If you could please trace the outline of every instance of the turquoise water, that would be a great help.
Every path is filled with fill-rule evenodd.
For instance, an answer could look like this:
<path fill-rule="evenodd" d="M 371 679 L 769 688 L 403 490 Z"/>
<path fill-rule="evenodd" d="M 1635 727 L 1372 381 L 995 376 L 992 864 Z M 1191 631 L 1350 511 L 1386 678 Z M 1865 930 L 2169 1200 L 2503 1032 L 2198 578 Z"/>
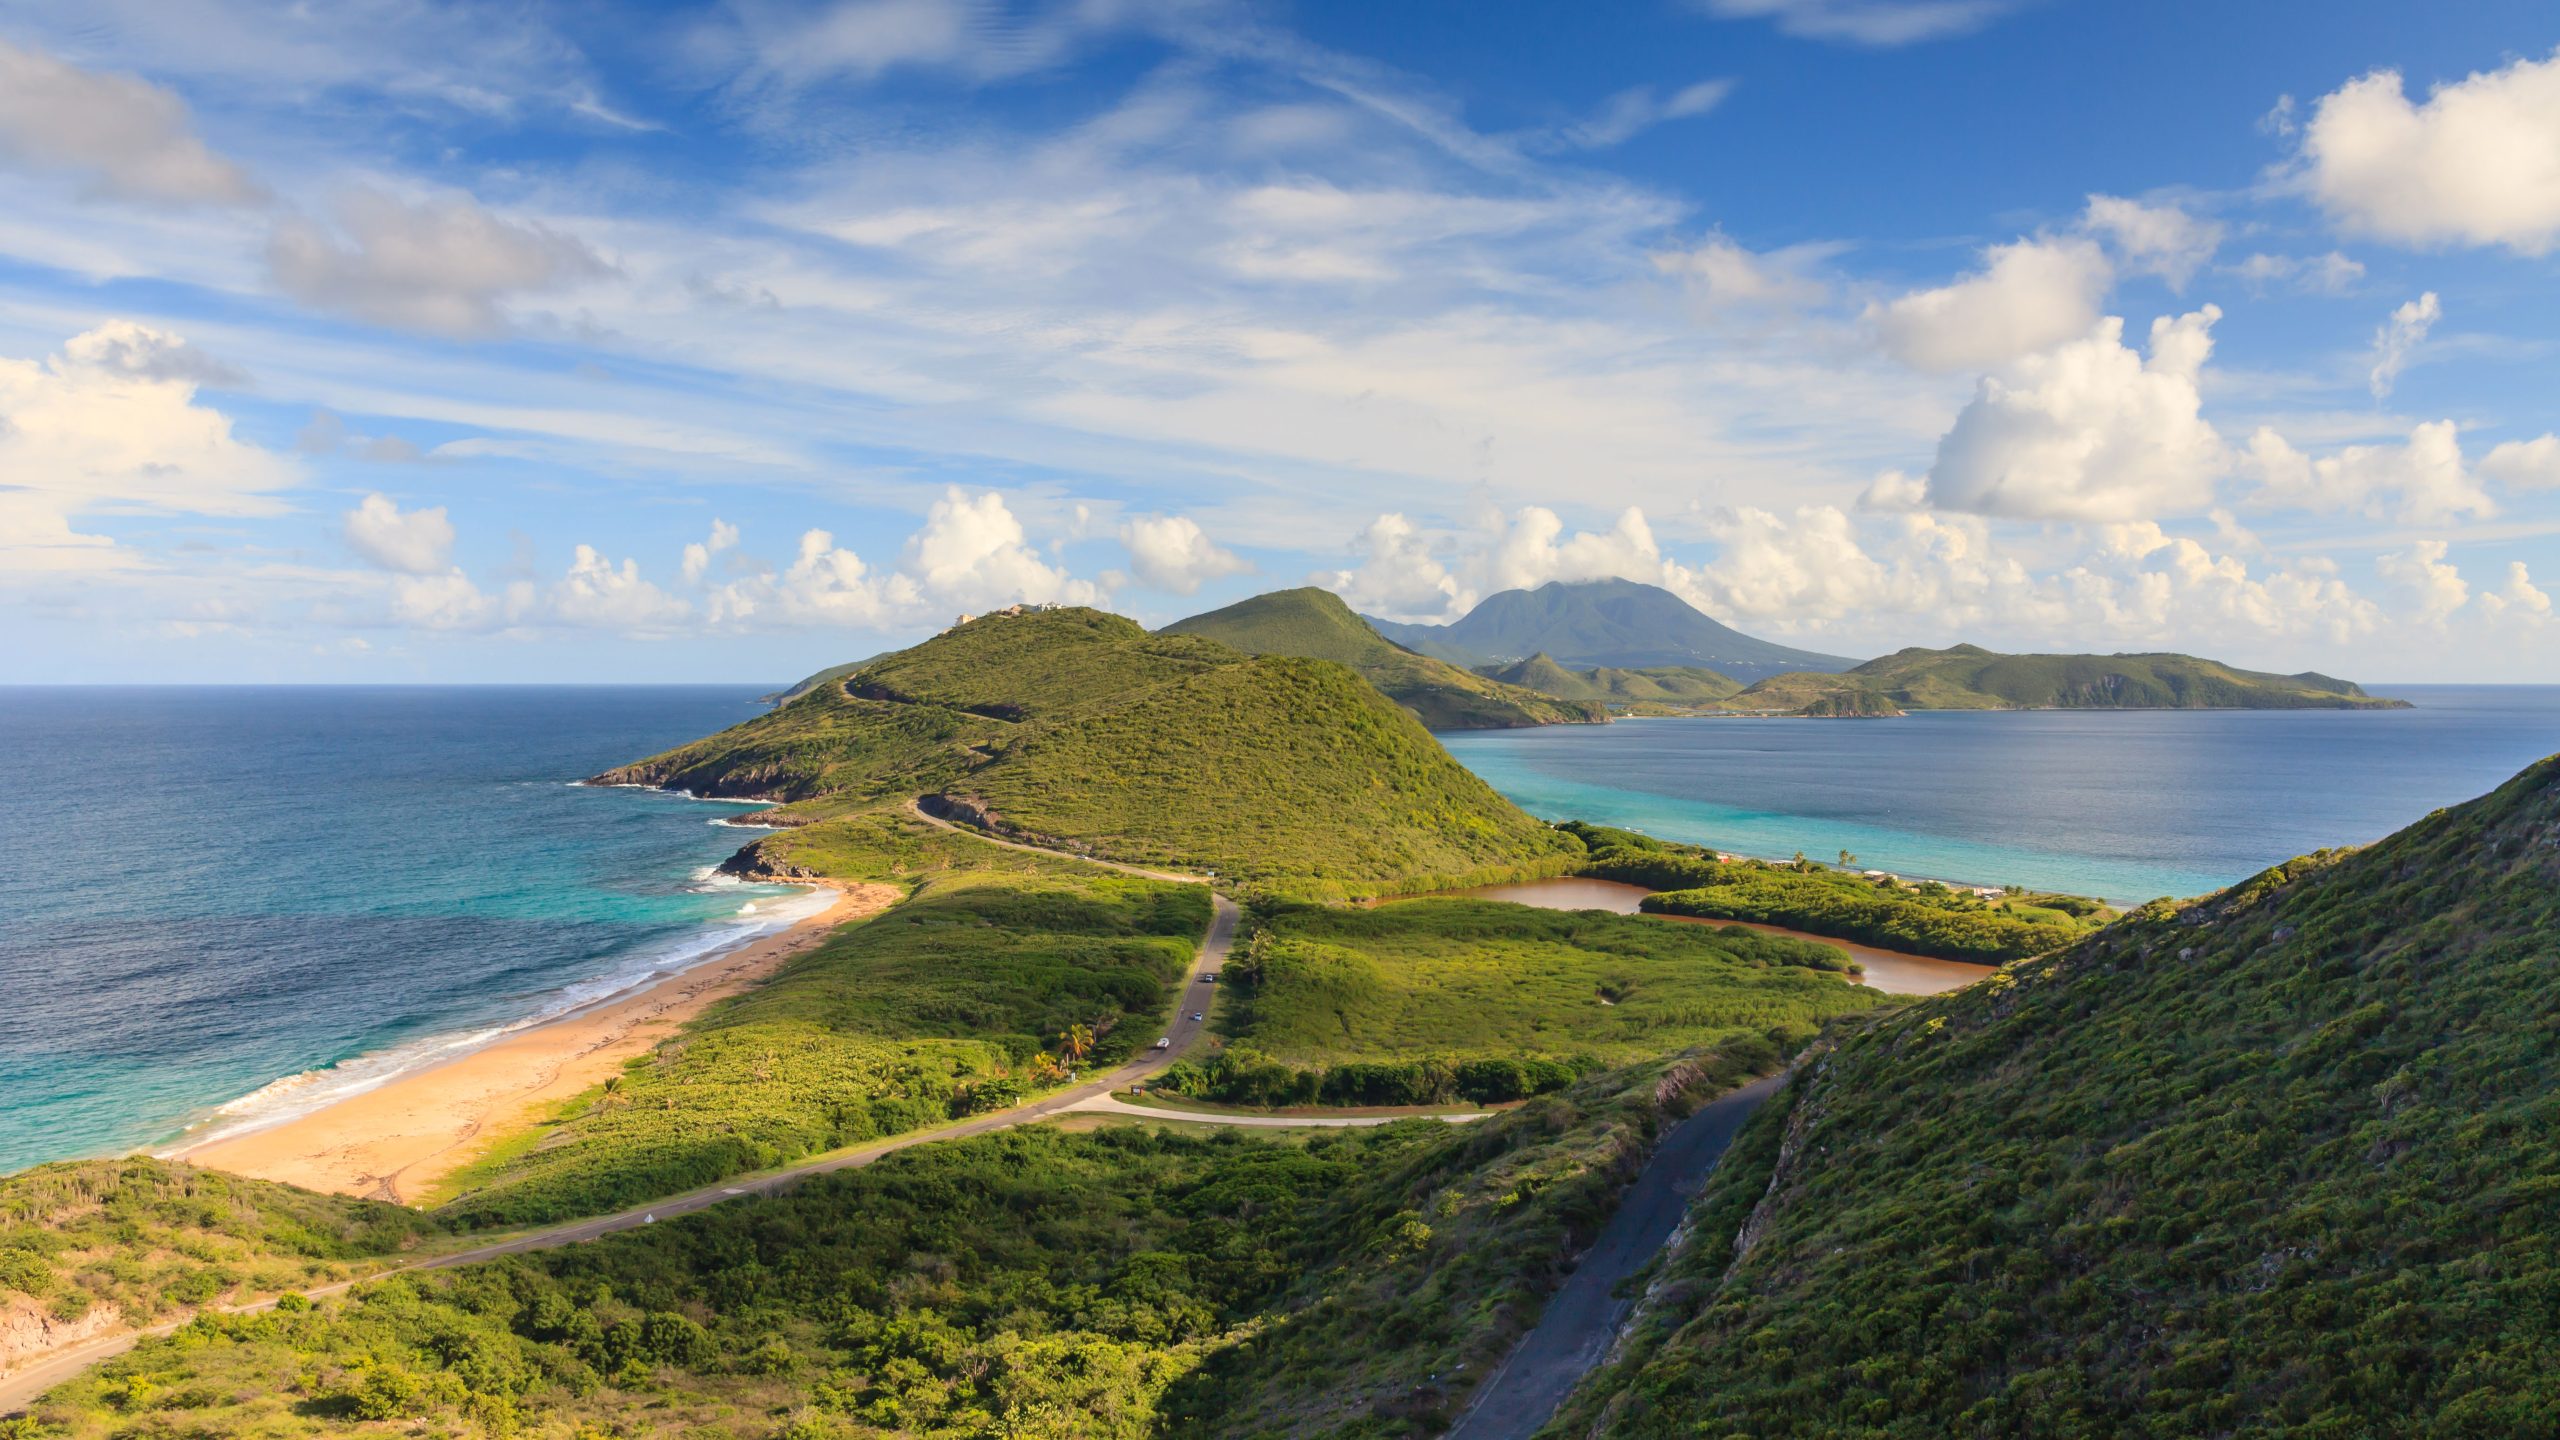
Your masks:
<path fill-rule="evenodd" d="M 1888 720 L 1649 719 L 1579 727 L 1443 735 L 1452 754 L 1525 809 L 1548 819 L 1580 818 L 1749 855 L 1783 858 L 1799 851 L 1830 863 L 1845 848 L 1864 866 L 1911 875 L 2062 890 L 2127 902 L 2207 892 L 2310 849 L 2373 841 L 2441 806 L 2479 795 L 2560 746 L 2560 686 L 2411 687 L 2386 691 L 2418 707 L 2402 711 L 2073 712 L 1924 713 Z"/>
<path fill-rule="evenodd" d="M 805 891 L 715 880 L 709 869 L 753 836 L 710 822 L 752 809 L 642 791 L 572 787 L 573 779 L 740 721 L 760 711 L 752 687 L 0 688 L 0 749 L 18 762 L 0 820 L 0 1173 L 43 1160 L 161 1145 L 181 1135 L 265 1124 L 484 1040 L 502 1028 L 590 1003 L 784 924 L 813 905 Z"/>

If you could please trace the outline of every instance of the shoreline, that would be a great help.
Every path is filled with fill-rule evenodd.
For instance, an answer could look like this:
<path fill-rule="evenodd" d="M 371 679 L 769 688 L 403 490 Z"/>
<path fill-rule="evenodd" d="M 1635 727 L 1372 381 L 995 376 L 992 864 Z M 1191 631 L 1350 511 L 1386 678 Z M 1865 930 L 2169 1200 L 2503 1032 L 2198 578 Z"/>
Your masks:
<path fill-rule="evenodd" d="M 718 1000 L 750 987 L 821 941 L 839 925 L 884 911 L 904 894 L 899 887 L 874 884 L 831 886 L 837 897 L 825 909 L 779 930 L 714 953 L 694 964 L 588 1005 L 499 1036 L 488 1043 L 267 1126 L 171 1147 L 166 1158 L 335 1193 L 409 1205 L 540 1111 L 607 1080 Z"/>

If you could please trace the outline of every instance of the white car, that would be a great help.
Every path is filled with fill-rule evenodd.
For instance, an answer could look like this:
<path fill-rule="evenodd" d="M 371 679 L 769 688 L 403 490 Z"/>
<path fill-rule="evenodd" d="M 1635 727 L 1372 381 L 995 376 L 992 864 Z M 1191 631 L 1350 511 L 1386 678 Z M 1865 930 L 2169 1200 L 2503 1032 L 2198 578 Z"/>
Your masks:
<path fill-rule="evenodd" d="M 1157 1050 L 1167 1050 L 1171 1048 L 1172 1043 L 1169 1037 L 1161 1037 L 1154 1044 L 1153 1048 Z"/>
<path fill-rule="evenodd" d="M 1194 1022 L 1206 1020 L 1204 1012 L 1192 1012 L 1189 1018 Z"/>

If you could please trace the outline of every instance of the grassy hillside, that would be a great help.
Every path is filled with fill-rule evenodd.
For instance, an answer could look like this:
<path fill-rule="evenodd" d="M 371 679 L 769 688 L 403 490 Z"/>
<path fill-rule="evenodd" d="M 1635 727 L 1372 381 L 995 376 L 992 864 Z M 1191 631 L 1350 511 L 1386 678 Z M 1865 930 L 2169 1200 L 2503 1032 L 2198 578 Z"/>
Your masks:
<path fill-rule="evenodd" d="M 1754 683 L 1726 700 L 1723 708 L 1742 713 L 1803 715 L 1810 718 L 1853 717 L 1889 717 L 1904 713 L 1899 701 L 1850 675 L 1807 672 L 1795 672 L 1772 676 Z"/>
<path fill-rule="evenodd" d="M 1122 617 L 1074 609 L 978 619 L 912 649 L 881 658 L 770 713 L 597 779 L 794 802 L 770 817 L 782 824 L 835 818 L 930 793 L 963 798 L 1000 825 L 1072 850 L 1220 873 L 1251 884 L 1316 895 L 1392 892 L 1457 878 L 1551 871 L 1571 858 L 1572 842 L 1537 824 L 1453 761 L 1423 727 L 1351 670 L 1331 661 L 1246 655 L 1204 637 L 1149 634 Z"/>
<path fill-rule="evenodd" d="M 873 1166 L 575 1247 L 396 1278 L 268 1315 L 206 1318 L 95 1369 L 40 1401 L 26 1433 L 99 1440 L 109 1436 L 287 1437 L 324 1434 L 1074 1437 L 1400 1437 L 1434 1432 L 1533 1318 L 1671 1118 L 1776 1059 L 1765 1043 L 1601 1076 L 1476 1128 L 1424 1123 L 1317 1135 L 1026 1130 L 908 1151 Z"/>
<path fill-rule="evenodd" d="M 1638 582 L 1611 580 L 1549 583 L 1534 590 L 1510 590 L 1488 597 L 1466 616 L 1449 625 L 1377 624 L 1383 635 L 1419 651 L 1470 665 L 1507 662 L 1545 652 L 1570 667 L 1705 667 L 1727 676 L 1754 679 L 1785 671 L 1846 670 L 1853 661 L 1763 641 L 1720 624 L 1667 590 Z"/>
<path fill-rule="evenodd" d="M 2560 760 L 2551 760 L 2481 800 L 2442 812 L 2366 850 L 2297 860 L 2184 911 L 2159 904 L 2055 956 L 1893 1014 L 1801 1071 L 1791 1111 L 1753 1147 L 1765 1158 L 1718 1174 L 1690 1249 L 1638 1362 L 1593 1386 L 1576 1432 L 1616 1436 L 2497 1435 L 2549 1434 L 2560 1411 L 2560 1046 Z"/>
<path fill-rule="evenodd" d="M 1620 914 L 1554 912 L 1489 901 L 1426 898 L 1370 908 L 1280 906 L 1256 917 L 1259 933 L 1228 967 L 1222 1027 L 1233 1043 L 1211 1062 L 1177 1066 L 1158 1085 L 1204 1098 L 1249 1104 L 1319 1103 L 1390 1104 L 1503 1101 L 1555 1087 L 1586 1070 L 1758 1035 L 1792 1053 L 1828 1018 L 1883 1003 L 1879 994 L 1844 981 L 1845 953 L 1831 946 L 1742 930 L 1666 925 Z"/>
<path fill-rule="evenodd" d="M 376 1269 L 443 1227 L 400 1206 L 329 1196 L 171 1162 L 130 1157 L 46 1165 L 0 1179 L 0 1369 L 62 1334 L 144 1324 L 191 1309 L 330 1281 Z"/>
<path fill-rule="evenodd" d="M 1328 660 L 1348 665 L 1433 730 L 1505 728 L 1605 720 L 1606 711 L 1594 705 L 1564 702 L 1598 698 L 1541 693 L 1480 675 L 1389 642 L 1329 590 L 1307 587 L 1258 596 L 1168 625 L 1160 634 L 1204 636 L 1250 655 L 1276 655 Z"/>
<path fill-rule="evenodd" d="M 1494 680 L 1563 698 L 1596 702 L 1615 710 L 1666 711 L 1704 706 L 1730 697 L 1742 690 L 1742 684 L 1708 668 L 1675 666 L 1636 668 L 1601 666 L 1581 671 L 1570 670 L 1543 652 L 1511 664 L 1485 667 L 1481 673 Z"/>
<path fill-rule="evenodd" d="M 1095 1061 L 1119 1059 L 1153 1035 L 1210 914 L 1204 889 L 1104 874 L 953 873 L 927 881 L 910 899 L 872 921 L 843 928 L 760 987 L 721 1003 L 608 1086 L 574 1099 L 543 1125 L 516 1137 L 444 1185 L 444 1214 L 467 1226 L 532 1223 L 595 1213 L 1013 1102 L 1043 1084 L 1060 1035 L 1075 1024 L 1091 1027 Z"/>
<path fill-rule="evenodd" d="M 1588 856 L 1581 873 L 1657 888 L 1640 903 L 1650 913 L 1770 924 L 1916 954 L 1993 964 L 2054 950 L 2115 917 L 2113 911 L 2086 897 L 2019 893 L 1986 899 L 1933 882 L 1870 879 L 1853 870 L 1749 860 L 1717 861 L 1711 851 L 1618 829 L 1575 822 L 1562 827 L 1584 842 Z"/>

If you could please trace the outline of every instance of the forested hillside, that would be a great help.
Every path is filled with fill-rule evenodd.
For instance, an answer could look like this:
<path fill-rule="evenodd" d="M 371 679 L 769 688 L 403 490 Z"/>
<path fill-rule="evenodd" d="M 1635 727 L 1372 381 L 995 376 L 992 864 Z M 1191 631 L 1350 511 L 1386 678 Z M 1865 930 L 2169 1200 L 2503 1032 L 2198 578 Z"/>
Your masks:
<path fill-rule="evenodd" d="M 1608 718 L 1604 708 L 1531 687 L 1509 684 L 1418 653 L 1387 640 L 1331 591 L 1307 587 L 1262 595 L 1166 626 L 1160 634 L 1203 636 L 1248 654 L 1329 660 L 1348 665 L 1434 731 L 1598 722 Z"/>
<path fill-rule="evenodd" d="M 2439 813 L 2367 850 L 2302 858 L 2184 910 L 2163 902 L 2058 954 L 1893 1014 L 1814 1058 L 1714 1180 L 1640 1344 L 1624 1366 L 1587 1386 L 1563 1435 L 1773 1437 L 2535 1435 L 2560 1424 L 2560 1044 L 2560 758 L 2477 801 Z"/>

